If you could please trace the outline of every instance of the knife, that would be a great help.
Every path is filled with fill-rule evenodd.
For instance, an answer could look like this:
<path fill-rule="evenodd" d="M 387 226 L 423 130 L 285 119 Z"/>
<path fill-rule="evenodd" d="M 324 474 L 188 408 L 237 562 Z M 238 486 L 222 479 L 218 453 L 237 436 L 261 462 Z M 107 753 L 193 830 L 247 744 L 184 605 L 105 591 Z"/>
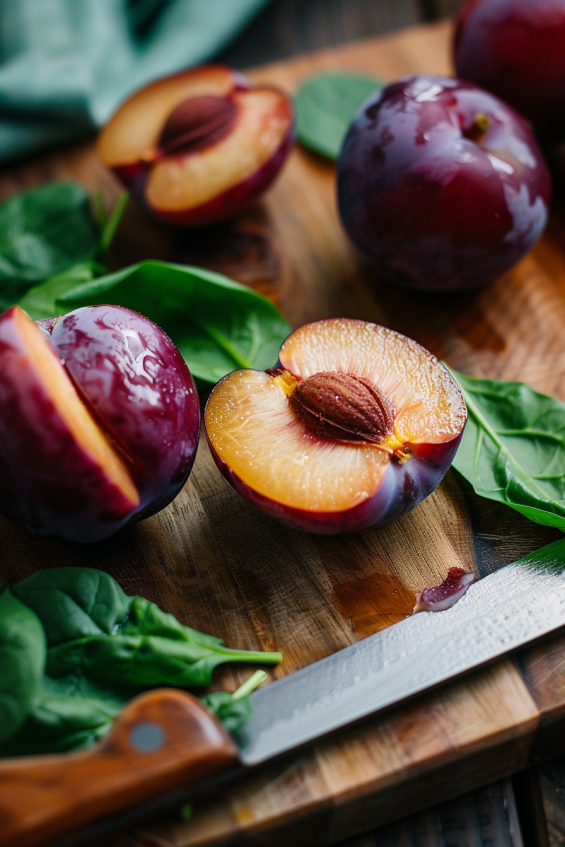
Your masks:
<path fill-rule="evenodd" d="M 89 839 L 176 805 L 313 740 L 419 694 L 565 626 L 565 538 L 478 581 L 450 610 L 419 613 L 290 675 L 252 693 L 253 714 L 236 740 L 190 694 L 174 689 L 152 690 L 132 700 L 121 714 L 107 738 L 86 752 L 0 760 L 0 847 L 35 847 L 56 842 L 57 847 L 75 847 L 86 835 Z"/>

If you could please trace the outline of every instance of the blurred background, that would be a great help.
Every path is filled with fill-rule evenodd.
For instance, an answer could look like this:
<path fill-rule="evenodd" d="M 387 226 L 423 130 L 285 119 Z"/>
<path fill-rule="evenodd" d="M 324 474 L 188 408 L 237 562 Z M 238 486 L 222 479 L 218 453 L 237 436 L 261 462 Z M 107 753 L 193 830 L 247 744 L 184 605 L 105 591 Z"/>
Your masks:
<path fill-rule="evenodd" d="M 444 18 L 454 12 L 460 0 L 0 0 L 0 161 L 8 162 L 42 149 L 89 137 L 104 124 L 122 101 L 150 81 L 198 63 L 219 59 L 238 68 L 247 68 L 349 42 Z"/>
<path fill-rule="evenodd" d="M 220 54 L 223 61 L 241 68 L 266 63 L 300 53 L 313 51 L 359 39 L 386 34 L 405 27 L 438 20 L 453 14 L 460 4 L 460 0 L 270 0 L 229 47 Z"/>

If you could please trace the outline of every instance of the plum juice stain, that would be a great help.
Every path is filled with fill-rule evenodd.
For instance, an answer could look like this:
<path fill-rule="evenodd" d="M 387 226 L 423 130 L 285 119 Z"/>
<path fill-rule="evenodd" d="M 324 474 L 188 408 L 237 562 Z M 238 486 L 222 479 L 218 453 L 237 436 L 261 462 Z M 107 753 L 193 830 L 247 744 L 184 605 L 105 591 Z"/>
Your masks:
<path fill-rule="evenodd" d="M 385 573 L 377 573 L 363 579 L 351 580 L 335 586 L 332 592 L 332 598 L 336 609 L 343 618 L 351 620 L 353 633 L 359 640 L 402 620 L 412 614 L 416 595 L 396 576 Z"/>

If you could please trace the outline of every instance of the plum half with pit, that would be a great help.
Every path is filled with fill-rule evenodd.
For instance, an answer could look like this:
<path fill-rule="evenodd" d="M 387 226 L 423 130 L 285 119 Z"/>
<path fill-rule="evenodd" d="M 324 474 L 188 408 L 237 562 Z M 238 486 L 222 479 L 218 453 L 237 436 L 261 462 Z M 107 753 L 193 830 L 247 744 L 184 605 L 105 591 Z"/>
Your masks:
<path fill-rule="evenodd" d="M 215 461 L 221 472 L 245 500 L 292 527 L 320 534 L 349 532 L 387 523 L 409 512 L 436 488 L 452 462 L 468 417 L 460 388 L 445 367 L 422 346 L 394 331 L 362 320 L 330 319 L 308 324 L 293 332 L 281 347 L 278 366 L 267 371 L 238 370 L 222 378 L 209 397 L 204 418 L 208 441 Z"/>
<path fill-rule="evenodd" d="M 140 90 L 122 104 L 101 132 L 97 147 L 99 156 L 154 216 L 167 223 L 185 227 L 207 225 L 229 218 L 241 211 L 269 185 L 278 173 L 293 143 L 293 116 L 291 100 L 281 91 L 271 86 L 256 86 L 243 75 L 224 65 L 207 65 L 188 70 L 159 80 Z"/>
<path fill-rule="evenodd" d="M 197 392 L 187 366 L 168 336 L 149 319 L 119 306 L 88 306 L 60 317 L 35 323 L 16 305 L 0 316 L 0 511 L 29 530 L 86 543 L 106 538 L 128 523 L 147 517 L 166 506 L 182 488 L 192 467 L 198 443 L 200 414 Z"/>
<path fill-rule="evenodd" d="M 550 193 L 550 175 L 529 123 L 504 102 L 469 82 L 434 76 L 412 76 L 394 82 L 361 108 L 348 131 L 338 162 L 338 198 L 341 217 L 348 235 L 382 280 L 390 284 L 428 291 L 449 292 L 485 285 L 516 264 L 534 245 L 546 226 Z"/>

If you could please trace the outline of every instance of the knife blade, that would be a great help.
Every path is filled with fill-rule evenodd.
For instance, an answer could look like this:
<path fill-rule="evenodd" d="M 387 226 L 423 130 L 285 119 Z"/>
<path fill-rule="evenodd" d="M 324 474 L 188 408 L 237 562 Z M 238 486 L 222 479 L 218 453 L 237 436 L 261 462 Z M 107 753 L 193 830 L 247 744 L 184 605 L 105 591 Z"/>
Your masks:
<path fill-rule="evenodd" d="M 473 584 L 454 606 L 442 612 L 419 613 L 261 689 L 252 694 L 253 711 L 241 737 L 240 758 L 245 765 L 256 765 L 319 737 L 405 700 L 520 647 L 565 624 L 565 575 L 561 572 L 535 572 L 525 562 L 511 564 Z M 554 543 L 562 549 L 562 540 Z"/>
<path fill-rule="evenodd" d="M 421 612 L 252 693 L 253 714 L 235 743 L 196 699 L 178 690 L 148 693 L 129 703 L 106 740 L 85 753 L 24 758 L 0 762 L 0 847 L 36 847 L 75 832 L 57 843 L 57 847 L 72 847 L 86 836 L 90 838 L 192 798 L 204 789 L 232 778 L 318 738 L 413 697 L 517 649 L 565 625 L 565 538 L 478 581 L 453 607 L 441 612 Z M 96 774 L 108 783 L 95 791 Z M 85 778 L 95 785 L 82 785 Z M 65 786 L 72 794 L 66 798 Z"/>

